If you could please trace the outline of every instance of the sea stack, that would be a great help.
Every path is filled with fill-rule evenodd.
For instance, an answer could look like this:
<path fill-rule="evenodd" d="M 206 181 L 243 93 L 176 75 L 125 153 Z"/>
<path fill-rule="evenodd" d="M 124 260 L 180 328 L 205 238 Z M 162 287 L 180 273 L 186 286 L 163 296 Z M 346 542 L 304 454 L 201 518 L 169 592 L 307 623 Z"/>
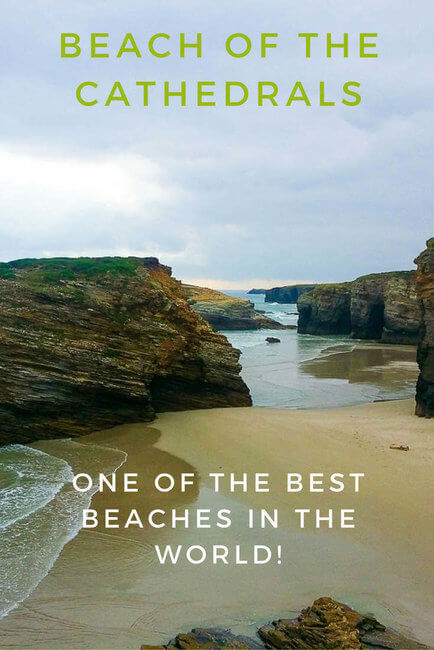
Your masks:
<path fill-rule="evenodd" d="M 426 417 L 434 417 L 434 238 L 427 240 L 427 248 L 414 260 L 417 265 L 416 278 L 416 288 L 421 307 L 421 332 L 417 355 L 420 372 L 416 389 L 416 415 Z"/>
<path fill-rule="evenodd" d="M 171 277 L 171 270 L 153 258 L 131 258 L 97 258 L 22 260 L 0 265 L 0 417 L 2 422 L 0 444 L 29 442 L 36 439 L 76 436 L 123 423 L 152 420 L 159 411 L 232 406 L 250 406 L 250 392 L 240 376 L 239 351 L 233 348 L 225 337 L 214 331 L 188 304 L 180 282 Z"/>

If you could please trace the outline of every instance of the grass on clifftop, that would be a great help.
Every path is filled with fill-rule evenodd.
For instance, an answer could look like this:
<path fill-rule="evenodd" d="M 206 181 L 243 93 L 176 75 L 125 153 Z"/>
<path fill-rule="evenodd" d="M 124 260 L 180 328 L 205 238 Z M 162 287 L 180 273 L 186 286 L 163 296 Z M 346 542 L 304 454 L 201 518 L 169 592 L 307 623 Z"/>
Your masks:
<path fill-rule="evenodd" d="M 216 290 L 211 289 L 204 287 L 199 287 L 194 285 L 182 284 L 182 287 L 187 297 L 199 302 L 240 303 L 240 304 L 249 302 L 244 299 L 228 295 Z"/>
<path fill-rule="evenodd" d="M 88 280 L 109 273 L 115 276 L 132 276 L 143 260 L 135 257 L 109 257 L 93 258 L 84 257 L 80 258 L 23 259 L 0 264 L 0 278 L 7 279 L 14 279 L 16 270 L 28 272 L 41 282 L 54 283 L 82 278 Z"/>

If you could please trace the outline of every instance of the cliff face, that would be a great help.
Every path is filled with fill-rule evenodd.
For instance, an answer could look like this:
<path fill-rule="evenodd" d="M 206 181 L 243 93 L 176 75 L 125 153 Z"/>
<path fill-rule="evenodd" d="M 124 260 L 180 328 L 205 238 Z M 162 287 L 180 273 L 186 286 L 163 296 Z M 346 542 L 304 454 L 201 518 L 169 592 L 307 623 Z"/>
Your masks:
<path fill-rule="evenodd" d="M 420 311 L 415 288 L 415 272 L 411 271 L 382 273 L 363 276 L 352 282 L 330 285 L 319 285 L 312 292 L 302 295 L 298 302 L 299 318 L 298 329 L 299 333 L 320 334 L 351 334 L 352 338 L 381 340 L 389 343 L 416 344 L 419 337 Z"/>
<path fill-rule="evenodd" d="M 420 372 L 416 389 L 416 415 L 428 417 L 434 417 L 434 237 L 427 241 L 427 249 L 421 253 L 415 261 L 417 265 L 416 280 L 416 291 L 421 304 L 422 318 L 421 333 L 417 355 Z"/>
<path fill-rule="evenodd" d="M 297 303 L 298 299 L 301 295 L 314 289 L 318 285 L 287 285 L 289 286 L 277 287 L 265 291 L 265 302 L 273 302 L 291 304 Z"/>
<path fill-rule="evenodd" d="M 171 277 L 170 269 L 159 264 L 155 258 L 81 258 L 76 260 L 24 260 L 0 265 L 0 444 L 46 438 L 72 436 L 130 421 L 151 420 L 157 411 L 224 406 L 249 406 L 251 401 L 248 389 L 240 377 L 239 354 L 224 337 L 215 332 L 188 306 L 180 283 Z"/>
<path fill-rule="evenodd" d="M 297 305 L 299 313 L 298 326 L 298 332 L 303 333 L 320 335 L 339 334 L 349 334 L 351 330 L 350 308 L 351 292 L 351 287 L 350 283 L 322 285 L 317 287 L 311 292 L 307 292 L 299 298 Z"/>
<path fill-rule="evenodd" d="M 183 284 L 182 286 L 188 301 L 193 310 L 205 319 L 210 325 L 219 330 L 246 330 L 269 329 L 286 329 L 284 325 L 258 312 L 254 309 L 254 305 L 250 301 L 235 297 L 229 296 L 221 292 L 214 290 L 191 285 Z"/>

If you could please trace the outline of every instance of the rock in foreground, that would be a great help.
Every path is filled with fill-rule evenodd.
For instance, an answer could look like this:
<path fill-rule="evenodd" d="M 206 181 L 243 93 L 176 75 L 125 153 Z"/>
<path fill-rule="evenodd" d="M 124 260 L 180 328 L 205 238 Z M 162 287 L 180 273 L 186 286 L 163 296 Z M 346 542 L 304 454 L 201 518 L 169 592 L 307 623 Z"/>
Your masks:
<path fill-rule="evenodd" d="M 76 259 L 22 260 L 0 265 L 0 413 L 1 423 L 0 444 L 47 438 L 74 436 L 126 422 L 152 420 L 158 411 L 231 406 L 249 406 L 251 401 L 248 389 L 240 377 L 239 354 L 223 336 L 213 331 L 188 305 L 180 283 L 171 277 L 170 269 L 159 264 L 155 258 L 80 258 Z"/>
<path fill-rule="evenodd" d="M 247 330 L 270 329 L 286 329 L 286 326 L 256 311 L 253 304 L 249 301 L 241 298 L 230 296 L 218 291 L 187 284 L 182 284 L 183 288 L 188 301 L 194 311 L 204 318 L 211 326 L 218 330 Z"/>
<path fill-rule="evenodd" d="M 310 649 L 314 650 L 321 649 L 356 650 L 360 648 L 380 648 L 392 650 L 408 650 L 427 647 L 399 634 L 381 624 L 372 616 L 364 616 L 347 606 L 328 597 L 323 597 L 314 601 L 311 607 L 305 608 L 296 619 L 280 619 L 259 629 L 258 634 L 263 643 L 253 638 L 235 635 L 229 630 L 195 628 L 190 633 L 178 635 L 165 646 L 142 646 L 142 650 L 174 650 L 200 648 L 229 648 Z"/>
<path fill-rule="evenodd" d="M 352 282 L 324 285 L 319 285 L 311 292 L 303 294 L 298 301 L 299 320 L 298 325 L 299 333 L 324 335 L 335 334 L 349 334 L 354 338 L 363 339 L 380 340 L 386 343 L 414 344 L 418 342 L 421 314 L 415 288 L 415 271 L 402 271 L 374 274 L 360 277 Z"/>
<path fill-rule="evenodd" d="M 417 265 L 416 280 L 416 288 L 422 311 L 422 317 L 421 336 L 418 347 L 417 358 L 420 370 L 416 391 L 416 415 L 427 417 L 434 417 L 434 237 L 427 242 L 427 248 L 418 257 L 415 261 Z"/>

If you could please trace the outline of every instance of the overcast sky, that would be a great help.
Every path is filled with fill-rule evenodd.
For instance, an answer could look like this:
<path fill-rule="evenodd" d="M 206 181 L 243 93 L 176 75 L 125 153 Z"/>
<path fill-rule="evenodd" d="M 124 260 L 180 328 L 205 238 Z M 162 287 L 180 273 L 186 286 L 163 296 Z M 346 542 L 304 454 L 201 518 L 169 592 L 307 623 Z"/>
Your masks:
<path fill-rule="evenodd" d="M 205 0 L 2 0 L 0 15 L 1 56 L 0 183 L 0 259 L 4 261 L 23 257 L 97 255 L 157 255 L 181 279 L 223 288 L 270 286 L 297 281 L 344 281 L 369 272 L 410 268 L 428 236 L 433 236 L 434 80 L 433 0 L 219 0 L 213 3 Z M 199 80 L 216 81 L 216 108 L 162 107 L 162 81 L 170 80 L 174 88 L 185 79 L 194 99 L 194 84 Z M 350 57 L 325 58 L 325 39 L 316 39 L 310 60 L 306 60 L 298 32 L 350 34 Z M 252 90 L 252 100 L 240 108 L 223 106 L 225 80 L 243 81 Z M 252 36 L 252 53 L 244 58 L 230 58 L 223 49 L 226 35 L 240 31 Z M 275 81 L 279 86 L 279 106 L 258 108 L 254 98 L 257 80 Z M 192 36 L 203 32 L 203 58 L 177 56 L 179 32 Z M 83 55 L 74 59 L 60 59 L 60 32 L 77 32 L 82 37 Z M 163 59 L 151 58 L 144 45 L 155 32 L 168 32 L 173 55 Z M 356 58 L 358 32 L 378 32 L 378 60 Z M 89 32 L 109 32 L 109 59 L 89 59 Z M 101 103 L 88 109 L 75 101 L 75 86 L 88 79 L 100 84 L 94 93 Z M 352 108 L 341 105 L 343 82 L 359 80 L 363 103 Z M 132 32 L 143 53 L 141 60 L 129 54 L 118 60 L 115 55 L 126 32 Z M 114 80 L 121 81 L 132 105 L 103 106 Z M 313 104 L 284 106 L 295 81 L 303 82 Z M 258 48 L 260 32 L 278 32 L 278 47 L 261 60 Z M 158 83 L 149 108 L 144 108 L 135 81 L 154 80 Z M 334 108 L 317 106 L 320 80 L 325 80 Z"/>

